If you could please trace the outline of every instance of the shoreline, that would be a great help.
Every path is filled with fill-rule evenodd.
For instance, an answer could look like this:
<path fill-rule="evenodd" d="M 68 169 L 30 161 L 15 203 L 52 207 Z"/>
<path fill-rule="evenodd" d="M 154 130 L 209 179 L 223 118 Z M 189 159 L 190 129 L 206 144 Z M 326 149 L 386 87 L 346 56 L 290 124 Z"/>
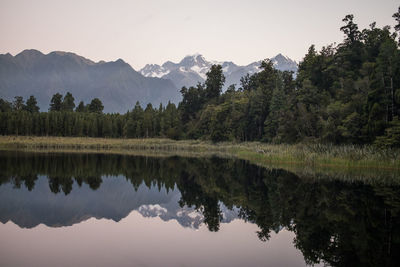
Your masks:
<path fill-rule="evenodd" d="M 400 150 L 394 150 L 388 149 L 382 150 L 369 146 L 358 146 L 350 145 L 340 146 L 316 144 L 295 144 L 291 145 L 281 144 L 271 144 L 256 142 L 234 143 L 227 142 L 219 143 L 212 143 L 207 141 L 193 140 L 178 140 L 152 138 L 146 139 L 122 139 L 78 137 L 44 137 L 22 136 L 0 136 L 0 150 L 17 151 L 42 152 L 87 153 L 107 153 L 129 155 L 160 157 L 174 156 L 197 157 L 207 157 L 214 156 L 240 159 L 267 168 L 281 168 L 302 176 L 324 176 L 328 174 L 334 177 L 348 177 L 358 173 L 361 178 L 356 180 L 370 179 L 375 180 L 392 180 L 400 181 Z"/>

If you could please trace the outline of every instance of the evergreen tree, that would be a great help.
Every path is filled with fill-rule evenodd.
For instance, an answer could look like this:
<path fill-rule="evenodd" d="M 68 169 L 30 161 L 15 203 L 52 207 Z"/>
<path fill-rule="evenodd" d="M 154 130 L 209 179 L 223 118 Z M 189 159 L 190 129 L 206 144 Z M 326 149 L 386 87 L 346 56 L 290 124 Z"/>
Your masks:
<path fill-rule="evenodd" d="M 143 125 L 144 137 L 149 138 L 149 137 L 153 137 L 155 133 L 154 129 L 154 125 L 155 113 L 151 103 L 149 103 L 144 111 L 143 116 Z"/>
<path fill-rule="evenodd" d="M 61 111 L 62 107 L 62 95 L 58 93 L 57 93 L 53 95 L 51 100 L 50 105 L 49 111 Z"/>
<path fill-rule="evenodd" d="M 39 112 L 39 107 L 37 106 L 37 102 L 35 97 L 32 94 L 26 102 L 26 110 L 31 113 L 35 113 Z"/>
<path fill-rule="evenodd" d="M 75 107 L 74 98 L 70 92 L 67 92 L 65 96 L 64 97 L 62 104 L 62 110 L 64 111 L 68 111 L 72 112 Z"/>
<path fill-rule="evenodd" d="M 225 82 L 225 76 L 223 75 L 222 66 L 220 65 L 212 65 L 210 69 L 206 74 L 207 78 L 205 82 L 205 96 L 207 100 L 211 100 L 219 97 L 222 91 L 222 88 Z"/>
<path fill-rule="evenodd" d="M 12 104 L 9 102 L 0 98 L 0 112 L 11 112 L 12 110 Z"/>
<path fill-rule="evenodd" d="M 25 107 L 24 101 L 22 96 L 15 96 L 14 99 L 13 106 L 13 110 L 17 111 L 21 111 L 26 108 Z"/>
<path fill-rule="evenodd" d="M 400 45 L 400 7 L 399 5 L 398 11 L 395 13 L 394 13 L 392 17 L 395 19 L 396 23 L 395 28 L 394 26 L 395 30 L 398 32 L 399 42 Z"/>
<path fill-rule="evenodd" d="M 87 107 L 85 105 L 83 101 L 80 101 L 78 105 L 75 110 L 77 112 L 85 112 L 87 111 Z"/>
<path fill-rule="evenodd" d="M 94 113 L 99 113 L 99 114 L 103 112 L 104 107 L 100 99 L 96 98 L 94 98 L 89 105 L 88 110 L 89 112 Z"/>

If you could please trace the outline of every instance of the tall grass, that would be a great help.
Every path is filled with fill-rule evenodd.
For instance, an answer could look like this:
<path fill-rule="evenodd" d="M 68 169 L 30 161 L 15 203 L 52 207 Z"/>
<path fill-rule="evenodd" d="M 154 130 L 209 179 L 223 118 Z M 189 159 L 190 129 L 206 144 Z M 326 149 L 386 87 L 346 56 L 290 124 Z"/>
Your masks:
<path fill-rule="evenodd" d="M 205 156 L 216 155 L 224 157 L 233 157 L 246 160 L 267 168 L 282 168 L 307 177 L 345 177 L 349 180 L 361 180 L 365 179 L 378 180 L 383 180 L 387 179 L 400 181 L 400 150 L 394 149 L 381 149 L 371 146 L 310 144 L 297 144 L 293 145 L 281 144 L 277 145 L 257 142 L 232 143 L 228 142 L 214 144 L 206 141 L 190 140 L 175 141 L 168 139 L 120 139 L 98 138 L 66 137 L 30 137 L 0 136 L 0 149 L 14 150 L 12 149 L 66 151 L 111 153 L 126 154 L 136 154 L 158 156 L 178 155 L 183 156 Z"/>

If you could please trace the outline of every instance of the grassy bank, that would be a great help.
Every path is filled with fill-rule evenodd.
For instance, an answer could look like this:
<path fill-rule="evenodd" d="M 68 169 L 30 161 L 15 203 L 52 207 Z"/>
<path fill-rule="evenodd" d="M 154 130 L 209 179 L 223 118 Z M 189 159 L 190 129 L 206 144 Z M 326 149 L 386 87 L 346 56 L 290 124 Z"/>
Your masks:
<path fill-rule="evenodd" d="M 95 138 L 65 137 L 32 137 L 0 136 L 0 150 L 13 150 L 18 149 L 34 151 L 38 150 L 55 151 L 67 151 L 113 153 L 158 156 L 178 155 L 183 156 L 207 156 L 216 155 L 226 157 L 233 157 L 246 160 L 259 165 L 270 168 L 283 168 L 298 174 L 317 176 L 346 176 L 357 177 L 357 174 L 363 173 L 360 177 L 372 177 L 388 176 L 400 180 L 400 150 L 382 150 L 369 146 L 355 146 L 351 145 L 339 146 L 315 144 L 277 145 L 256 142 L 236 143 L 220 143 L 214 144 L 210 142 L 194 140 L 188 140 L 176 141 L 168 139 L 117 139 Z"/>

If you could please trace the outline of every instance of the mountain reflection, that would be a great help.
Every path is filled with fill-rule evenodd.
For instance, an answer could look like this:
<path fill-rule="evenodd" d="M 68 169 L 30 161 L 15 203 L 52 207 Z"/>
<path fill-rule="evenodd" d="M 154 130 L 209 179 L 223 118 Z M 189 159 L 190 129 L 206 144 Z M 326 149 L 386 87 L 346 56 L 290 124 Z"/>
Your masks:
<path fill-rule="evenodd" d="M 302 178 L 283 170 L 270 170 L 256 166 L 244 161 L 218 158 L 184 158 L 178 157 L 156 158 L 116 155 L 0 152 L 0 220 L 4 223 L 11 220 L 21 227 L 33 227 L 41 223 L 51 226 L 62 226 L 71 225 L 91 217 L 112 219 L 118 222 L 134 209 L 144 216 L 152 217 L 157 216 L 165 220 L 176 219 L 182 226 L 196 228 L 202 223 L 206 224 L 210 231 L 218 231 L 221 222 L 229 222 L 238 217 L 258 225 L 260 229 L 257 234 L 260 240 L 268 241 L 271 231 L 278 231 L 284 227 L 296 234 L 295 245 L 303 254 L 307 264 L 322 262 L 334 266 L 394 266 L 399 262 L 400 240 L 400 185 L 389 186 L 381 184 L 347 183 L 336 180 L 317 180 Z"/>

